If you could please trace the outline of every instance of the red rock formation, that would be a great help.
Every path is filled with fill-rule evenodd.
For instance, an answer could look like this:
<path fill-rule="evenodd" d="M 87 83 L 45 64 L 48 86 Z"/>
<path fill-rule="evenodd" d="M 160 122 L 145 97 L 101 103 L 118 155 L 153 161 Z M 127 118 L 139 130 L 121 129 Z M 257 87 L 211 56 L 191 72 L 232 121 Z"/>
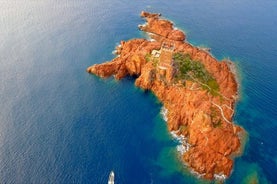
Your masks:
<path fill-rule="evenodd" d="M 158 18 L 160 17 L 160 14 L 153 14 L 146 12 L 142 11 L 141 16 L 145 18 L 147 21 L 147 23 L 148 24 L 139 26 L 140 29 L 146 32 L 151 33 L 157 36 L 161 36 L 161 37 L 176 41 L 184 41 L 185 39 L 185 35 L 182 31 L 173 29 L 173 23 L 167 20 L 162 19 Z"/>
<path fill-rule="evenodd" d="M 135 82 L 135 85 L 143 89 L 152 91 L 168 110 L 168 118 L 167 122 L 169 131 L 175 131 L 187 137 L 187 141 L 190 145 L 190 149 L 181 156 L 186 165 L 207 179 L 212 179 L 217 175 L 222 175 L 229 176 L 233 166 L 232 156 L 236 153 L 240 153 L 241 144 L 238 133 L 244 132 L 242 128 L 232 123 L 233 111 L 238 89 L 234 74 L 231 71 L 226 61 L 219 62 L 207 52 L 199 49 L 185 42 L 185 36 L 183 32 L 174 29 L 172 22 L 166 20 L 160 19 L 160 14 L 153 14 L 142 11 L 141 16 L 146 18 L 147 22 L 146 26 L 140 26 L 141 30 L 149 32 L 153 34 L 156 41 L 148 41 L 144 39 L 135 39 L 124 42 L 122 41 L 120 47 L 117 47 L 118 57 L 109 62 L 93 65 L 86 70 L 101 77 L 108 77 L 114 75 L 116 79 L 120 79 L 128 75 L 133 75 L 138 77 Z M 174 51 L 189 54 L 192 59 L 203 63 L 207 71 L 213 75 L 219 85 L 219 95 L 213 95 L 203 88 L 195 81 L 186 81 L 186 86 L 182 86 L 182 81 L 170 83 L 162 80 L 156 65 L 151 61 L 147 61 L 146 56 L 150 54 L 152 50 L 159 50 L 164 40 L 173 42 L 175 46 Z"/>
<path fill-rule="evenodd" d="M 170 32 L 169 33 L 167 37 L 168 39 L 178 41 L 184 41 L 186 37 L 185 36 L 185 35 L 182 31 L 178 30 L 173 30 Z"/>

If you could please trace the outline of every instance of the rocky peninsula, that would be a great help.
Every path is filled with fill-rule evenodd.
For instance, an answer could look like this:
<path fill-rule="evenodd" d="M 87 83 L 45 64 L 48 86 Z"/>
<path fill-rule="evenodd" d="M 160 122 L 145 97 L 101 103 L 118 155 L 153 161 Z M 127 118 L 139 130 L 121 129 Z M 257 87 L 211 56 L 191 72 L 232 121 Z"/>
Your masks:
<path fill-rule="evenodd" d="M 161 14 L 154 14 L 146 12 L 141 12 L 141 16 L 147 21 L 144 25 L 139 25 L 139 29 L 149 34 L 150 39 L 133 39 L 126 41 L 121 41 L 120 45 L 116 47 L 116 56 L 113 60 L 100 64 L 96 64 L 87 68 L 87 72 L 91 73 L 104 78 L 112 76 L 119 80 L 129 75 L 136 77 L 135 84 L 139 88 L 152 91 L 164 106 L 163 109 L 166 119 L 169 131 L 181 141 L 182 145 L 178 146 L 181 156 L 181 161 L 194 172 L 206 179 L 225 179 L 230 175 L 233 167 L 233 158 L 241 152 L 242 143 L 241 136 L 245 132 L 242 128 L 232 122 L 235 103 L 238 98 L 238 85 L 233 72 L 232 74 L 232 65 L 230 61 L 217 61 L 207 50 L 196 47 L 186 41 L 186 36 L 182 31 L 175 28 L 171 21 L 161 18 Z"/>

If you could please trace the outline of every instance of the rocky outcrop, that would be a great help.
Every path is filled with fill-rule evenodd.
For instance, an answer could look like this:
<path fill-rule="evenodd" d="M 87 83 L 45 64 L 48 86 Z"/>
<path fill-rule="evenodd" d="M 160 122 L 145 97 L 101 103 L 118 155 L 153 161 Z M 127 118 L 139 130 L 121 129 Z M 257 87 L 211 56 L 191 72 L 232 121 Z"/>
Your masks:
<path fill-rule="evenodd" d="M 120 46 L 117 48 L 117 52 L 118 56 L 112 62 L 108 62 L 101 64 L 94 65 L 90 67 L 87 68 L 87 72 L 96 74 L 97 75 L 104 78 L 114 75 L 116 79 L 121 79 L 125 77 L 127 75 L 139 76 L 143 67 L 146 63 L 146 60 L 145 55 L 155 49 L 159 49 L 161 47 L 161 43 L 157 42 L 150 42 L 145 39 L 134 39 L 126 42 L 122 41 Z"/>
<path fill-rule="evenodd" d="M 140 30 L 153 34 L 149 36 L 151 36 L 155 39 L 157 39 L 157 37 L 161 37 L 161 39 L 168 39 L 176 41 L 184 41 L 185 39 L 185 34 L 181 31 L 173 28 L 173 23 L 170 21 L 162 19 L 160 19 L 161 14 L 153 14 L 146 12 L 143 11 L 141 14 L 141 17 L 143 17 L 147 20 L 147 24 L 139 26 Z"/>
<path fill-rule="evenodd" d="M 182 31 L 178 30 L 171 30 L 173 31 L 169 32 L 167 38 L 170 40 L 180 41 L 184 41 L 185 39 L 185 35 Z"/>
<path fill-rule="evenodd" d="M 168 129 L 186 137 L 187 141 L 183 144 L 189 144 L 189 149 L 182 153 L 182 159 L 186 165 L 206 179 L 213 179 L 218 176 L 227 177 L 230 175 L 233 165 L 233 156 L 241 151 L 241 141 L 238 135 L 244 132 L 242 128 L 232 123 L 232 119 L 234 112 L 234 105 L 237 99 L 238 87 L 234 75 L 231 71 L 227 61 L 219 62 L 209 53 L 191 45 L 185 41 L 185 34 L 179 30 L 174 29 L 172 22 L 160 18 L 160 14 L 153 14 L 146 12 L 142 12 L 141 16 L 145 18 L 147 22 L 145 26 L 140 26 L 141 30 L 148 32 L 155 41 L 149 41 L 145 39 L 134 39 L 127 41 L 122 41 L 120 45 L 116 49 L 118 54 L 116 58 L 108 62 L 94 65 L 88 68 L 87 71 L 101 77 L 107 77 L 114 76 L 117 80 L 129 75 L 137 77 L 135 85 L 143 89 L 152 91 L 163 104 L 168 111 L 167 118 Z M 207 90 L 201 87 L 201 84 L 196 81 L 166 81 L 162 78 L 155 59 L 151 54 L 153 50 L 159 50 L 165 41 L 174 43 L 174 52 L 189 54 L 192 59 L 201 62 L 209 73 L 215 78 L 219 86 L 219 94 L 213 95 Z"/>

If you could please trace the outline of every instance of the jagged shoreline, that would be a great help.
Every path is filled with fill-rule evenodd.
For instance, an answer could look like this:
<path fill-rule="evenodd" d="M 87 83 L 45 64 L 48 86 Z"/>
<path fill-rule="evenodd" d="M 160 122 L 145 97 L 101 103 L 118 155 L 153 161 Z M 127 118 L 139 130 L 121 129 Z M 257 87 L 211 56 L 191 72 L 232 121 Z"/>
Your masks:
<path fill-rule="evenodd" d="M 142 11 L 141 16 L 146 19 L 146 24 L 139 26 L 139 29 L 148 33 L 151 40 L 141 39 L 134 39 L 126 41 L 121 41 L 120 45 L 116 47 L 116 52 L 117 56 L 111 61 L 101 64 L 97 64 L 87 68 L 87 72 L 92 73 L 103 78 L 113 76 L 119 80 L 129 75 L 137 77 L 135 85 L 142 89 L 152 91 L 163 104 L 164 106 L 162 110 L 170 132 L 181 144 L 176 148 L 180 151 L 182 160 L 191 170 L 200 176 L 207 179 L 225 179 L 230 175 L 233 167 L 233 155 L 239 154 L 242 146 L 242 142 L 239 135 L 243 134 L 244 130 L 232 122 L 235 104 L 238 98 L 238 85 L 235 75 L 232 70 L 227 61 L 218 62 L 208 51 L 198 48 L 185 41 L 186 35 L 180 30 L 175 28 L 172 22 L 165 19 L 161 19 L 161 14 L 154 14 Z M 184 58 L 189 60 L 189 66 L 197 69 L 191 69 L 182 73 L 184 69 L 182 64 Z M 177 56 L 182 59 L 178 66 L 176 58 Z"/>

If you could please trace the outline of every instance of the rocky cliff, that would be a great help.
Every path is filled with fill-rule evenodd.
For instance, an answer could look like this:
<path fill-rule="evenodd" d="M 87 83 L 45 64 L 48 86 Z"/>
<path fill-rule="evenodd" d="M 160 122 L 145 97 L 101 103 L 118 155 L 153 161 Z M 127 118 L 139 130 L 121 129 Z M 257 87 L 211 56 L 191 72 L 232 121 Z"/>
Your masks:
<path fill-rule="evenodd" d="M 114 76 L 117 80 L 129 75 L 137 77 L 135 85 L 145 90 L 151 90 L 164 105 L 167 110 L 167 122 L 169 131 L 175 132 L 179 136 L 183 136 L 187 139 L 183 143 L 186 148 L 182 153 L 181 158 L 184 163 L 195 172 L 207 179 L 222 178 L 228 177 L 232 171 L 233 163 L 233 156 L 241 152 L 241 144 L 240 135 L 245 131 L 231 121 L 234 113 L 234 105 L 237 99 L 238 87 L 234 74 L 230 71 L 230 61 L 224 61 L 219 62 L 208 52 L 193 46 L 185 41 L 186 37 L 184 33 L 174 27 L 172 22 L 162 19 L 159 14 L 153 14 L 146 12 L 142 12 L 141 16 L 146 19 L 146 25 L 139 25 L 139 29 L 148 33 L 152 39 L 151 41 L 144 39 L 134 39 L 127 41 L 121 41 L 121 43 L 116 49 L 117 53 L 117 57 L 111 61 L 104 63 L 95 65 L 88 67 L 87 72 L 92 73 L 101 77 L 107 77 Z M 162 73 L 167 71 L 159 69 L 159 52 L 166 43 L 170 43 L 170 47 L 172 54 L 177 53 L 187 54 L 193 60 L 201 63 L 217 82 L 219 88 L 217 91 L 213 91 L 200 81 L 196 79 L 192 78 L 185 80 L 177 78 L 173 75 L 170 81 L 164 79 Z M 172 67 L 178 72 L 178 68 L 173 63 Z M 153 53 L 155 50 L 157 54 Z"/>

